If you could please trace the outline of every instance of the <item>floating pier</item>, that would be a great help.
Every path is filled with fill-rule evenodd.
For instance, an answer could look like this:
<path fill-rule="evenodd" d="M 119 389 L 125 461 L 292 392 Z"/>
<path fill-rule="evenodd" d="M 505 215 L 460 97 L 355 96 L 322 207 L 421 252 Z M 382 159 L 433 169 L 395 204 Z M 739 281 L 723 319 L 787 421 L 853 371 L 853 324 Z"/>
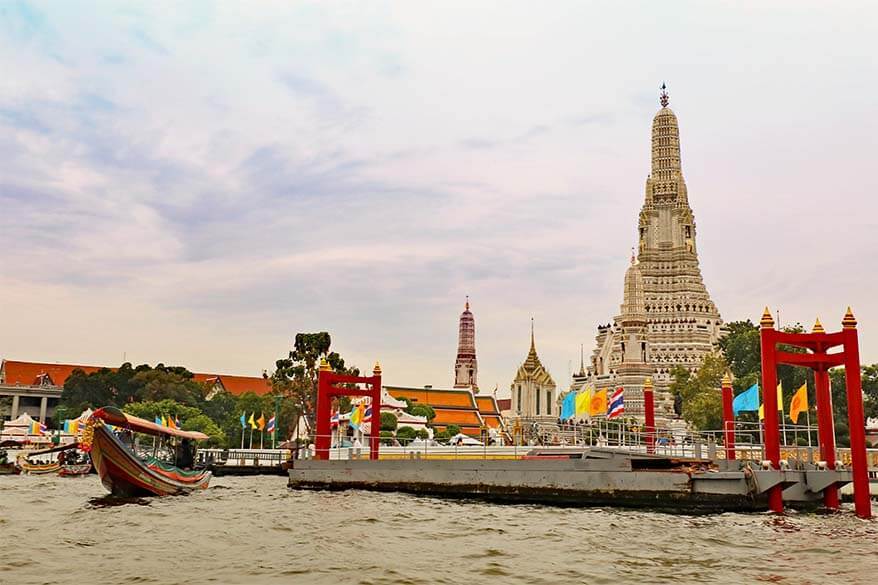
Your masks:
<path fill-rule="evenodd" d="M 830 486 L 840 486 L 852 481 L 851 471 L 819 469 L 815 466 L 781 470 L 757 468 L 740 462 L 650 455 L 611 448 L 583 448 L 579 449 L 538 449 L 517 459 L 437 459 L 421 458 L 378 460 L 357 459 L 297 460 L 289 471 L 289 487 L 299 489 L 398 491 L 416 494 L 557 505 L 637 507 L 684 513 L 769 510 L 768 493 L 779 486 L 788 505 L 797 508 L 815 508 L 821 505 L 823 491 Z"/>

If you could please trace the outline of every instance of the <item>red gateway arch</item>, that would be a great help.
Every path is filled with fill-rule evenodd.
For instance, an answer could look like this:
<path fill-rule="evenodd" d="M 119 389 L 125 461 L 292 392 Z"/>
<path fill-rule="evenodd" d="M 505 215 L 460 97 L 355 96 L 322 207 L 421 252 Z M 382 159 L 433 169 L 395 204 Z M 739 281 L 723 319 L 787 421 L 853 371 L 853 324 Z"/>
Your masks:
<path fill-rule="evenodd" d="M 770 311 L 766 308 L 760 322 L 762 377 L 764 408 L 764 429 L 766 456 L 776 470 L 780 468 L 780 444 L 777 397 L 773 390 L 777 385 L 777 366 L 781 364 L 809 368 L 814 372 L 819 443 L 821 459 L 826 462 L 828 468 L 835 469 L 835 443 L 829 372 L 831 367 L 844 366 L 848 415 L 855 509 L 860 518 L 871 518 L 871 513 L 859 352 L 858 347 L 857 322 L 849 307 L 842 321 L 842 331 L 827 334 L 818 320 L 812 333 L 789 333 L 776 330 Z M 769 508 L 778 514 L 783 511 L 782 484 L 769 488 Z M 839 505 L 838 487 L 833 485 L 824 489 L 824 503 L 827 508 L 837 509 Z M 806 349 L 808 353 L 794 353 L 778 350 L 778 343 Z M 831 354 L 827 351 L 840 346 L 842 350 Z"/>

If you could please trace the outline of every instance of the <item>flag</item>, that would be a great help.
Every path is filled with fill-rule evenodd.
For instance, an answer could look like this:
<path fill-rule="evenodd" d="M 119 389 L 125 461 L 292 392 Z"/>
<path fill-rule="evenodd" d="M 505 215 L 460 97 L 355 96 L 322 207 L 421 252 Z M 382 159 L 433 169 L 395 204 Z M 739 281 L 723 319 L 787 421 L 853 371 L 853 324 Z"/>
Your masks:
<path fill-rule="evenodd" d="M 176 429 L 177 428 L 176 424 L 174 420 L 171 416 L 167 416 L 167 427 L 172 429 Z"/>
<path fill-rule="evenodd" d="M 166 427 L 168 426 L 168 422 L 165 416 L 163 415 L 162 414 L 161 421 L 162 426 Z"/>
<path fill-rule="evenodd" d="M 355 429 L 359 429 L 360 425 L 363 421 L 365 409 L 362 403 L 353 408 L 350 415 L 350 422 L 351 426 Z"/>
<path fill-rule="evenodd" d="M 778 383 L 777 390 L 777 403 L 779 412 L 783 413 L 782 383 Z M 758 412 L 759 412 L 759 420 L 764 420 L 764 404 L 760 404 Z"/>
<path fill-rule="evenodd" d="M 69 433 L 74 435 L 78 433 L 79 432 L 79 428 L 80 422 L 78 419 L 75 419 L 70 421 L 70 429 Z"/>
<path fill-rule="evenodd" d="M 258 429 L 261 431 L 263 431 L 265 427 L 266 421 L 265 416 L 264 418 L 264 413 L 261 413 L 261 415 L 259 419 L 257 419 Z"/>
<path fill-rule="evenodd" d="M 181 428 L 180 420 L 179 420 L 178 416 L 175 415 L 174 424 L 175 422 L 175 428 Z"/>
<path fill-rule="evenodd" d="M 561 419 L 565 421 L 571 419 L 575 416 L 576 412 L 575 402 L 576 402 L 576 392 L 570 392 L 563 398 L 562 405 L 560 416 Z"/>
<path fill-rule="evenodd" d="M 266 431 L 271 434 L 275 432 L 276 424 L 276 417 L 274 414 L 268 421 Z"/>
<path fill-rule="evenodd" d="M 250 416 L 247 421 L 251 428 L 252 429 L 256 429 L 257 425 L 254 419 L 255 411 L 250 415 Z"/>
<path fill-rule="evenodd" d="M 589 414 L 592 416 L 601 415 L 605 415 L 607 412 L 608 401 L 607 390 L 602 390 L 594 393 L 594 394 L 591 398 L 589 405 Z"/>
<path fill-rule="evenodd" d="M 246 413 L 242 413 L 242 414 L 240 417 L 240 426 L 241 424 L 242 429 L 246 428 Z"/>
<path fill-rule="evenodd" d="M 337 428 L 339 424 L 339 413 L 334 411 L 330 419 L 331 428 Z"/>
<path fill-rule="evenodd" d="M 162 419 L 157 415 L 154 418 L 154 423 L 161 426 L 163 423 Z"/>
<path fill-rule="evenodd" d="M 42 423 L 34 421 L 31 426 L 31 434 L 36 435 L 42 435 L 47 431 L 47 427 Z"/>
<path fill-rule="evenodd" d="M 366 407 L 364 413 L 362 422 L 370 422 L 372 417 L 372 407 L 370 403 L 370 406 Z"/>
<path fill-rule="evenodd" d="M 613 393 L 609 403 L 607 418 L 610 419 L 616 418 L 624 413 L 624 389 L 620 386 Z"/>
<path fill-rule="evenodd" d="M 70 434 L 71 421 L 72 420 L 68 419 L 64 421 L 63 429 L 63 433 Z"/>
<path fill-rule="evenodd" d="M 794 424 L 798 424 L 799 415 L 803 412 L 807 412 L 808 409 L 807 384 L 803 384 L 794 394 L 791 399 L 789 415 Z"/>
<path fill-rule="evenodd" d="M 741 412 L 750 412 L 759 410 L 759 396 L 758 385 L 754 384 L 750 388 L 736 396 L 733 401 L 733 413 L 735 417 Z"/>
<path fill-rule="evenodd" d="M 576 394 L 575 403 L 575 416 L 587 415 L 589 412 L 589 407 L 591 399 L 591 389 L 587 387 L 587 389 Z"/>

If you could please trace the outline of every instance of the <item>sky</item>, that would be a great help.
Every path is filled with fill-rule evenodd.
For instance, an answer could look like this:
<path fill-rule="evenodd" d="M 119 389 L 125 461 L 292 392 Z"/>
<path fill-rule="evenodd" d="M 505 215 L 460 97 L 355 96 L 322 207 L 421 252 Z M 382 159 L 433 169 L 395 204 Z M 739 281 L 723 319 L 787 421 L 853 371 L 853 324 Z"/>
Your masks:
<path fill-rule="evenodd" d="M 705 282 L 725 321 L 757 319 L 768 304 L 784 324 L 821 322 L 836 330 L 849 304 L 859 320 L 862 362 L 878 362 L 878 272 L 873 268 L 878 241 L 877 6 L 859 2 L 432 2 L 284 2 L 2 2 L 0 16 L 0 358 L 89 364 L 178 363 L 193 370 L 258 376 L 287 354 L 297 331 L 330 331 L 334 350 L 363 370 L 380 361 L 387 384 L 451 386 L 459 316 L 468 294 L 475 317 L 480 388 L 505 394 L 528 350 L 532 317 L 539 355 L 561 388 L 594 347 L 596 326 L 616 316 L 649 168 L 650 130 L 663 81 L 680 124 L 683 170 L 697 224 L 699 256 Z"/>

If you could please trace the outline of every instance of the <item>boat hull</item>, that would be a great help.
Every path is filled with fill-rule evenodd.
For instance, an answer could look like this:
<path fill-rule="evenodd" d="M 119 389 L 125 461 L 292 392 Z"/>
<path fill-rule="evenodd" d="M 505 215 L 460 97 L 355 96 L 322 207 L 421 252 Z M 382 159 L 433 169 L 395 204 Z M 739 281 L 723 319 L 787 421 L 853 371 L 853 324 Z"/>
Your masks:
<path fill-rule="evenodd" d="M 90 473 L 92 468 L 91 463 L 86 463 L 82 464 L 62 465 L 61 469 L 58 471 L 59 476 L 66 477 L 84 476 Z"/>
<path fill-rule="evenodd" d="M 13 463 L 6 463 L 4 464 L 0 464 L 0 475 L 12 475 L 20 473 L 20 469 Z"/>
<path fill-rule="evenodd" d="M 18 465 L 23 473 L 34 475 L 44 475 L 57 473 L 60 469 L 60 464 L 56 462 L 41 464 L 31 463 L 23 458 L 19 458 Z"/>
<path fill-rule="evenodd" d="M 155 463 L 147 463 L 142 460 L 126 446 L 100 421 L 92 421 L 86 431 L 90 445 L 90 454 L 93 465 L 101 479 L 103 485 L 112 495 L 126 497 L 176 495 L 207 488 L 212 474 L 206 471 L 194 472 L 185 472 L 172 467 L 163 467 Z"/>

